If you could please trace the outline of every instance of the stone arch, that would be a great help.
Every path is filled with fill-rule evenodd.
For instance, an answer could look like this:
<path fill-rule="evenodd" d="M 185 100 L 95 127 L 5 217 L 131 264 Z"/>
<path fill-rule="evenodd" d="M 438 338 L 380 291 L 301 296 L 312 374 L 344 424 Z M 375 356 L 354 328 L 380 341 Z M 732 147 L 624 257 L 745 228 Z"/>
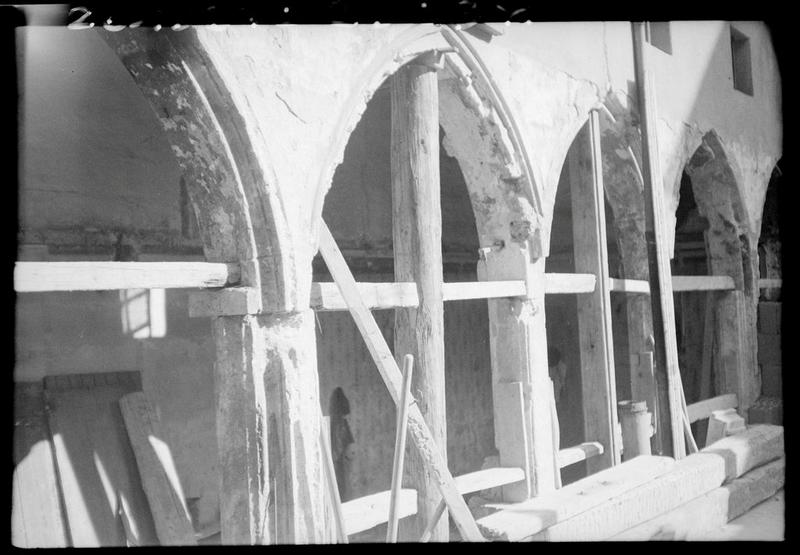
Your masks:
<path fill-rule="evenodd" d="M 116 32 L 100 31 L 103 37 L 114 50 L 152 107 L 186 178 L 187 189 L 196 214 L 206 260 L 239 263 L 241 270 L 241 284 L 261 290 L 262 311 L 280 312 L 291 309 L 295 269 L 286 260 L 286 253 L 292 251 L 286 231 L 288 227 L 278 201 L 264 184 L 275 181 L 271 169 L 258 165 L 247 136 L 239 131 L 244 127 L 241 116 L 211 62 L 206 57 L 193 29 L 170 33 L 162 33 L 147 29 L 128 29 Z"/>
<path fill-rule="evenodd" d="M 726 153 L 716 132 L 710 131 L 703 136 L 700 144 L 686 164 L 685 169 L 692 182 L 692 188 L 700 214 L 708 220 L 709 226 L 706 232 L 706 246 L 711 274 L 728 275 L 733 278 L 737 289 L 745 292 L 749 298 L 757 289 L 757 273 L 755 269 L 755 259 L 751 243 L 751 232 L 744 204 L 739 193 L 740 180 L 735 164 Z"/>
<path fill-rule="evenodd" d="M 540 228 L 542 219 L 541 205 L 528 160 L 521 146 L 522 142 L 497 88 L 491 81 L 477 56 L 460 37 L 458 32 L 446 27 L 415 26 L 385 47 L 365 69 L 359 81 L 365 84 L 357 89 L 340 119 L 335 141 L 327 156 L 320 175 L 314 202 L 311 231 L 317 233 L 326 194 L 331 185 L 335 169 L 342 160 L 349 137 L 378 87 L 404 64 L 419 56 L 429 53 L 444 52 L 444 70 L 450 78 L 440 79 L 440 124 L 446 135 L 444 147 L 448 154 L 457 159 L 468 187 L 481 245 L 487 247 L 501 243 L 516 242 L 520 244 L 530 241 L 534 252 L 541 252 Z"/>
<path fill-rule="evenodd" d="M 259 292 L 211 321 L 216 350 L 214 391 L 216 396 L 222 542 L 237 544 L 286 543 L 316 543 L 327 540 L 330 531 L 320 526 L 324 502 L 320 488 L 322 468 L 318 421 L 305 417 L 305 411 L 319 406 L 313 340 L 313 320 L 306 300 L 297 295 L 305 283 L 282 198 L 273 185 L 277 181 L 272 168 L 259 162 L 244 117 L 194 29 L 170 33 L 142 29 L 126 29 L 118 32 L 100 31 L 150 103 L 180 165 L 197 218 L 206 260 L 238 264 L 240 271 L 239 285 Z M 269 511 L 270 503 L 283 511 Z"/>
<path fill-rule="evenodd" d="M 735 161 L 726 151 L 718 134 L 713 130 L 705 133 L 683 168 L 690 179 L 699 214 L 709 223 L 704 233 L 705 248 L 709 275 L 729 275 L 734 281 L 735 291 L 718 294 L 714 311 L 715 347 L 713 361 L 715 394 L 738 393 L 740 413 L 744 414 L 760 393 L 760 380 L 756 359 L 756 307 L 758 299 L 758 266 L 757 251 L 747 212 L 740 192 L 741 174 Z"/>

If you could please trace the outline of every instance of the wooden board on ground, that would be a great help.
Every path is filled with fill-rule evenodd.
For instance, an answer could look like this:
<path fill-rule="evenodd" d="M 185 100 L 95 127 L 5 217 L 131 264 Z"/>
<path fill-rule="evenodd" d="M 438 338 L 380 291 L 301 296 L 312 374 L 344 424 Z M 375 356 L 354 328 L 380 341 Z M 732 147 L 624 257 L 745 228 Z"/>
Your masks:
<path fill-rule="evenodd" d="M 53 376 L 44 379 L 45 396 L 48 407 L 48 418 L 55 450 L 59 480 L 63 494 L 69 530 L 74 547 L 112 546 L 126 546 L 126 534 L 119 516 L 119 495 L 125 499 L 127 515 L 137 536 L 137 545 L 158 545 L 155 528 L 118 403 L 122 396 L 142 389 L 139 372 L 106 373 Z"/>
<path fill-rule="evenodd" d="M 704 448 L 701 452 L 718 454 L 724 458 L 726 470 L 726 483 L 743 475 L 750 470 L 766 463 L 784 456 L 784 443 L 783 426 L 761 424 L 750 427 L 744 432 L 724 438 Z"/>
<path fill-rule="evenodd" d="M 400 399 L 401 373 L 396 361 L 372 314 L 360 298 L 355 280 L 325 222 L 320 226 L 319 249 L 347 304 L 350 312 L 363 338 L 393 401 L 397 404 Z M 436 443 L 416 403 L 412 402 L 409 414 L 408 432 L 424 462 L 427 470 L 435 481 L 442 495 L 447 501 L 449 509 L 462 537 L 468 541 L 484 541 L 470 511 L 458 490 L 439 447 Z"/>
<path fill-rule="evenodd" d="M 600 541 L 671 510 L 720 486 L 724 479 L 724 463 L 719 457 L 702 454 L 694 454 L 676 462 L 671 470 L 634 488 L 628 490 L 569 519 L 560 522 L 535 535 L 532 539 L 536 541 Z"/>
<path fill-rule="evenodd" d="M 180 482 L 169 447 L 163 440 L 163 433 L 155 410 L 142 392 L 134 392 L 122 397 L 119 403 L 142 481 L 142 485 L 148 500 L 155 525 L 158 538 L 161 545 L 197 545 L 194 529 Z"/>
<path fill-rule="evenodd" d="M 607 502 L 611 499 L 669 472 L 677 464 L 672 458 L 653 456 L 641 456 L 616 466 L 607 469 L 568 485 L 559 490 L 519 503 L 509 504 L 486 504 L 486 509 L 498 511 L 477 521 L 482 532 L 490 539 L 505 541 L 519 541 L 528 539 L 545 529 Z"/>
<path fill-rule="evenodd" d="M 15 467 L 12 480 L 12 518 L 11 539 L 14 546 L 24 548 L 45 548 L 68 547 L 69 542 L 64 515 L 62 509 L 53 456 L 45 415 L 42 382 L 28 383 L 15 383 L 14 392 L 14 426 L 13 453 Z"/>
<path fill-rule="evenodd" d="M 785 458 L 781 458 L 751 471 L 728 484 L 698 497 L 679 507 L 627 530 L 608 539 L 615 541 L 684 540 L 690 539 L 703 540 L 705 534 L 724 525 L 773 495 L 783 487 L 785 479 Z"/>

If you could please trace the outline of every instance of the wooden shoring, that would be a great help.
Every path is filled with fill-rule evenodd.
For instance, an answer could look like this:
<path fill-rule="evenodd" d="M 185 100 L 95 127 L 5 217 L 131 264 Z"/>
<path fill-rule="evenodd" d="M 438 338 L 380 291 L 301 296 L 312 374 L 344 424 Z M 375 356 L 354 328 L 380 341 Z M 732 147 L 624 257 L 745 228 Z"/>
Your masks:
<path fill-rule="evenodd" d="M 418 58 L 400 68 L 390 79 L 391 105 L 391 171 L 394 277 L 397 282 L 415 281 L 419 302 L 417 307 L 395 310 L 394 345 L 397 356 L 407 353 L 414 355 L 415 363 L 412 386 L 422 414 L 437 444 L 447 445 L 447 426 L 445 392 L 444 310 L 442 295 L 443 276 L 440 169 L 439 164 L 439 111 L 437 68 L 437 56 L 433 54 Z M 409 455 L 408 470 L 410 483 L 417 489 L 418 510 L 415 526 L 421 531 L 436 508 L 438 494 L 435 480 L 429 476 L 416 452 Z M 445 522 L 434 530 L 432 538 L 436 541 L 448 541 L 449 529 Z M 444 449 L 442 456 L 446 463 L 447 453 Z"/>
<path fill-rule="evenodd" d="M 577 296 L 584 430 L 585 436 L 601 443 L 604 447 L 603 453 L 586 461 L 590 474 L 619 463 L 621 446 L 617 431 L 617 411 L 610 295 L 611 281 L 608 275 L 608 258 L 605 219 L 599 116 L 598 111 L 592 111 L 589 118 L 588 137 L 582 131 L 576 139 L 573 150 L 567 162 L 571 192 L 575 268 L 576 272 L 595 273 L 598 285 L 592 294 Z"/>
<path fill-rule="evenodd" d="M 679 369 L 670 261 L 667 249 L 665 214 L 656 127 L 657 112 L 653 74 L 647 67 L 647 45 L 645 41 L 645 23 L 635 21 L 632 26 L 636 80 L 642 133 L 643 185 L 645 205 L 646 239 L 648 250 L 649 272 L 651 291 L 655 290 L 659 294 L 651 295 L 655 348 L 656 370 L 662 373 L 666 371 L 668 411 L 659 411 L 660 418 L 656 425 L 669 428 L 671 440 L 671 453 L 677 460 L 686 456 L 683 438 L 683 412 L 681 400 L 681 382 Z"/>
<path fill-rule="evenodd" d="M 238 264 L 198 262 L 125 262 L 86 261 L 82 262 L 16 262 L 14 273 L 14 287 L 17 292 L 72 291 L 109 290 L 141 288 L 200 288 L 223 287 L 237 283 L 240 277 L 240 272 Z"/>
<path fill-rule="evenodd" d="M 396 361 L 372 314 L 360 298 L 355 280 L 326 224 L 320 224 L 319 249 L 348 306 L 348 307 L 395 405 L 400 403 L 400 397 L 402 376 Z M 436 443 L 412 395 L 410 400 L 408 432 L 420 455 L 425 467 L 435 481 L 448 506 L 452 517 L 464 540 L 478 542 L 485 541 L 478 529 L 470 511 L 457 488 L 456 484 L 446 464 L 440 448 Z"/>

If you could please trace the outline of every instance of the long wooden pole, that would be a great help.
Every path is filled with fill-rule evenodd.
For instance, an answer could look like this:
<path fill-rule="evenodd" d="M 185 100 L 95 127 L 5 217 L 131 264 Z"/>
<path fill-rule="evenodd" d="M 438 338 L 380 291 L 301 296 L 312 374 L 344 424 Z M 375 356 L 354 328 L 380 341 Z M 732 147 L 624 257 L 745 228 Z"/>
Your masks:
<path fill-rule="evenodd" d="M 342 510 L 342 505 L 335 473 L 333 462 L 329 436 L 330 430 L 330 421 L 328 417 L 323 417 L 320 433 L 320 439 L 323 452 L 323 462 L 324 466 L 323 470 L 331 501 L 337 533 L 337 538 L 340 543 L 347 544 L 349 542 Z"/>
<path fill-rule="evenodd" d="M 393 210 L 393 236 L 395 281 L 416 281 L 419 307 L 399 309 L 395 311 L 395 353 L 412 353 L 416 356 L 413 388 L 421 411 L 438 445 L 447 446 L 446 423 L 443 297 L 442 292 L 443 273 L 441 245 L 441 214 L 439 160 L 438 82 L 435 66 L 431 60 L 421 59 L 405 65 L 391 78 L 391 171 Z M 409 477 L 418 494 L 418 509 L 416 523 L 419 534 L 435 510 L 439 499 L 436 486 L 425 471 L 419 458 L 413 452 L 409 459 Z M 446 518 L 434 531 L 432 540 L 448 542 L 449 532 Z M 446 450 L 441 454 L 446 458 Z"/>
<path fill-rule="evenodd" d="M 610 299 L 611 280 L 608 275 L 608 258 L 605 219 L 599 116 L 597 111 L 591 111 L 588 125 L 578 136 L 568 162 L 568 171 L 570 180 L 575 263 L 576 272 L 597 274 L 597 286 L 593 294 L 577 296 L 582 389 L 583 395 L 584 435 L 586 439 L 600 442 L 604 447 L 603 454 L 587 462 L 590 474 L 620 463 L 620 448 L 617 430 L 616 386 Z"/>
<path fill-rule="evenodd" d="M 670 258 L 667 249 L 662 179 L 659 164 L 657 137 L 657 114 L 653 75 L 647 67 L 647 48 L 645 42 L 645 24 L 641 22 L 632 23 L 635 68 L 642 135 L 642 149 L 646 231 L 651 289 L 659 294 L 651 294 L 655 346 L 656 372 L 660 373 L 666 370 L 668 403 L 669 411 L 658 410 L 660 417 L 658 425 L 669 428 L 671 440 L 671 454 L 677 459 L 685 457 L 683 434 L 682 386 L 679 371 Z M 662 400 L 663 396 L 659 394 L 658 399 Z"/>
<path fill-rule="evenodd" d="M 410 396 L 410 387 L 413 368 L 413 355 L 406 355 L 404 359 L 402 389 L 400 402 L 397 408 L 397 416 L 396 437 L 393 466 L 387 534 L 387 543 L 397 543 L 398 523 L 399 496 L 402 483 L 406 444 L 406 438 L 408 418 L 408 404 Z"/>

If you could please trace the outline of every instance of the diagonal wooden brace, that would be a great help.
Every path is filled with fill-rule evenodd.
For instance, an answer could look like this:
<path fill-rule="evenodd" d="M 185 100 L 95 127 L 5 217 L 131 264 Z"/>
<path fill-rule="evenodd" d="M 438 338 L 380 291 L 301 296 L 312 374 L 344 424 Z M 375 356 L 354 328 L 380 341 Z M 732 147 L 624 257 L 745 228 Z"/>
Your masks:
<path fill-rule="evenodd" d="M 333 278 L 339 289 L 394 402 L 400 404 L 402 375 L 395 359 L 372 314 L 359 295 L 356 282 L 344 258 L 324 221 L 320 223 L 319 242 L 319 249 Z M 408 417 L 408 432 L 418 451 L 425 466 L 437 484 L 464 541 L 485 542 L 472 515 L 443 459 L 440 448 L 435 442 L 427 425 L 416 403 L 410 397 Z"/>

